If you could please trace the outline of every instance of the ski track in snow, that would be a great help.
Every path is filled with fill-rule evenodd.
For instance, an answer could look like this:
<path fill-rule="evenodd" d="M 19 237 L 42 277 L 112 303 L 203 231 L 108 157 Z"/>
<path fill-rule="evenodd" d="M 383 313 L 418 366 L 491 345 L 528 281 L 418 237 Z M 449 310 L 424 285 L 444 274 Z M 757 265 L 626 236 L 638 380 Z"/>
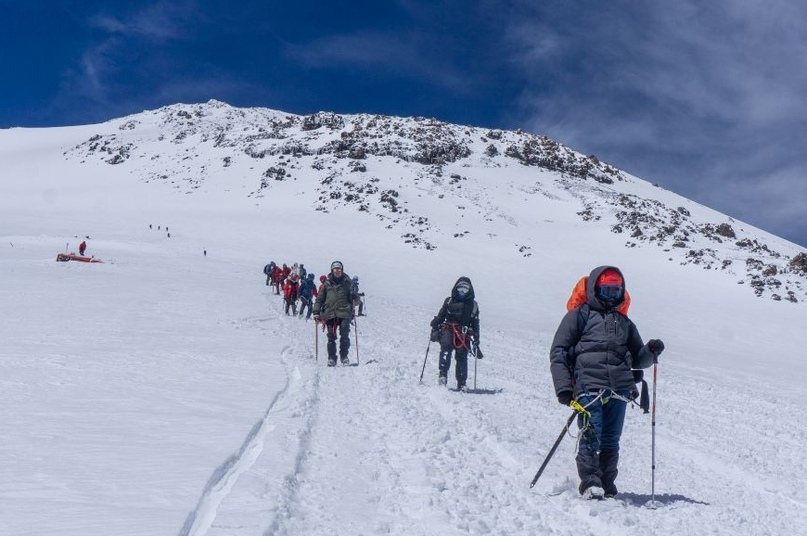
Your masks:
<path fill-rule="evenodd" d="M 218 507 L 231 490 L 238 480 L 241 474 L 250 469 L 261 454 L 263 448 L 264 436 L 273 429 L 270 421 L 273 409 L 279 400 L 286 395 L 290 387 L 290 381 L 288 377 L 284 388 L 276 394 L 267 409 L 264 418 L 255 424 L 247 436 L 239 451 L 215 469 L 204 490 L 196 508 L 188 517 L 180 532 L 180 536 L 201 536 L 206 535 L 216 516 Z M 281 352 L 281 360 L 285 362 L 285 356 L 290 348 L 286 347 Z"/>
<path fill-rule="evenodd" d="M 297 419 L 300 429 L 290 431 L 278 427 L 276 421 L 291 422 L 284 416 L 302 406 L 309 416 L 315 415 L 318 401 L 317 377 L 313 377 L 314 383 L 305 381 L 298 365 L 303 356 L 297 347 L 289 345 L 282 347 L 279 358 L 286 371 L 286 384 L 270 403 L 262 420 L 256 423 L 247 436 L 240 450 L 215 470 L 203 492 L 196 509 L 189 515 L 179 536 L 214 536 L 218 534 L 273 534 L 281 519 L 287 516 L 288 505 L 293 502 L 296 491 L 296 477 L 305 456 L 310 428 L 310 418 Z M 289 337 L 288 325 L 284 330 L 284 316 L 271 309 L 269 317 L 246 318 L 236 322 L 249 329 L 268 329 L 275 331 L 280 324 L 280 333 Z M 290 433 L 297 438 L 290 445 L 278 445 L 278 438 Z M 277 462 L 288 468 L 284 478 L 277 480 Z M 261 492 L 255 495 L 256 481 Z M 269 471 L 261 462 L 270 464 Z"/>

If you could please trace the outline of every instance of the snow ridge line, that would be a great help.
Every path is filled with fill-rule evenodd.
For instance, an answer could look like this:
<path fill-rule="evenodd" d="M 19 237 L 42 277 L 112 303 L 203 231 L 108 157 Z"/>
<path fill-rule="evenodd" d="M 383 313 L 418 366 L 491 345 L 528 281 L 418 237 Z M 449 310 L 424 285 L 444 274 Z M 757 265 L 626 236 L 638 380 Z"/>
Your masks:
<path fill-rule="evenodd" d="M 255 462 L 263 449 L 263 437 L 269 426 L 268 422 L 271 411 L 282 397 L 289 391 L 290 381 L 287 372 L 285 385 L 275 396 L 269 405 L 262 419 L 256 423 L 247 435 L 238 452 L 230 456 L 227 460 L 214 470 L 204 489 L 195 509 L 187 517 L 178 536 L 203 536 L 210 528 L 216 516 L 218 507 L 238 480 L 239 476 L 250 468 Z M 285 361 L 283 354 L 287 353 L 290 348 L 286 347 L 281 351 L 281 360 Z"/>

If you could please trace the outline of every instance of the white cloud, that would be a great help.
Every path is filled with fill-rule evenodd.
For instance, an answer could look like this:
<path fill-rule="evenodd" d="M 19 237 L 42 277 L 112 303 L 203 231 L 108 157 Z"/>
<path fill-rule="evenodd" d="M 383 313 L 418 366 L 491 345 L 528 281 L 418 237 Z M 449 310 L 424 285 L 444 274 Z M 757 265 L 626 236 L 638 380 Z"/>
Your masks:
<path fill-rule="evenodd" d="M 186 2 L 158 2 L 146 6 L 126 16 L 113 16 L 101 13 L 93 16 L 88 21 L 91 27 L 100 28 L 110 33 L 154 41 L 162 41 L 180 38 L 185 35 L 185 28 L 190 19 L 194 18 L 194 4 Z"/>

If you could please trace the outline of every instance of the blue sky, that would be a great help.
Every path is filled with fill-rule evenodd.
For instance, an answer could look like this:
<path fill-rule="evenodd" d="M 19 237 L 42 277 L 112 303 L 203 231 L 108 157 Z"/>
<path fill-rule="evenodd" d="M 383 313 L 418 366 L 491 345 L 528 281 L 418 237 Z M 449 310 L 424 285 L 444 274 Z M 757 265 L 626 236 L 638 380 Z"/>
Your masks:
<path fill-rule="evenodd" d="M 260 106 L 301 114 L 321 111 L 434 117 L 447 122 L 541 133 L 650 181 L 798 243 L 807 246 L 807 103 L 807 3 L 782 0 L 743 2 L 728 0 L 657 2 L 570 0 L 389 1 L 377 0 L 264 1 L 187 0 L 167 1 L 61 0 L 0 1 L 0 128 L 16 126 L 39 127 L 93 123 L 178 102 L 203 102 L 213 98 L 238 106 Z"/>

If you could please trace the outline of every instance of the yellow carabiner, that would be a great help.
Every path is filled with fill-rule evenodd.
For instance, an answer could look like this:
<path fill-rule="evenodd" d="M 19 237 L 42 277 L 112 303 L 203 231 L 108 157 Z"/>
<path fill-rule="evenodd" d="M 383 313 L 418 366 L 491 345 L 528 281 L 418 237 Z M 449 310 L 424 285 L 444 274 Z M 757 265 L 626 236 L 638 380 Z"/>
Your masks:
<path fill-rule="evenodd" d="M 572 400 L 570 405 L 574 411 L 580 415 L 580 425 L 581 431 L 590 428 L 590 413 L 585 407 L 580 404 L 575 400 Z"/>
<path fill-rule="evenodd" d="M 587 418 L 590 417 L 590 413 L 587 411 L 585 407 L 584 407 L 575 400 L 572 400 L 570 404 L 573 410 L 583 415 Z"/>

